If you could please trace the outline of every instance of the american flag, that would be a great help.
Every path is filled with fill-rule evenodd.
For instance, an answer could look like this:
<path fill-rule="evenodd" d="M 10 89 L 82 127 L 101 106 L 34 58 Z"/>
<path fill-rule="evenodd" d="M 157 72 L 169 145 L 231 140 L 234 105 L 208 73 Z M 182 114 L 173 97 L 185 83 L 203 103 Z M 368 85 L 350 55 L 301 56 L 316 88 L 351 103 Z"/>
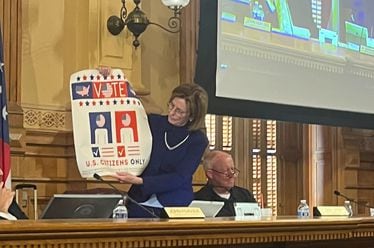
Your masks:
<path fill-rule="evenodd" d="M 7 115 L 8 115 L 7 111 L 6 102 L 7 104 L 6 95 L 6 89 L 5 78 L 3 58 L 3 45 L 1 33 L 1 28 L 0 31 L 0 108 L 1 112 L 0 131 L 0 167 L 3 172 L 2 180 L 7 187 L 10 188 L 10 157 L 9 134 Z"/>

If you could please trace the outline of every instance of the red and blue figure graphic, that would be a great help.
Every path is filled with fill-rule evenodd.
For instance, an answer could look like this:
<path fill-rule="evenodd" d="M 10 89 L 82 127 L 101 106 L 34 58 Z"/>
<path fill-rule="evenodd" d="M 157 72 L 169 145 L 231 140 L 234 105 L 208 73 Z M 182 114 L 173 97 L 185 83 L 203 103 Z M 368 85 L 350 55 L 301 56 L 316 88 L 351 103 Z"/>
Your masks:
<path fill-rule="evenodd" d="M 93 113 L 89 113 L 90 128 L 91 138 L 91 144 L 98 144 L 103 145 L 111 143 L 113 143 L 112 139 L 112 135 L 111 120 L 110 112 L 91 112 Z"/>
<path fill-rule="evenodd" d="M 116 138 L 118 143 L 132 144 L 137 143 L 139 139 L 138 136 L 138 132 L 136 116 L 136 112 L 134 111 L 118 111 L 115 113 L 116 127 Z"/>

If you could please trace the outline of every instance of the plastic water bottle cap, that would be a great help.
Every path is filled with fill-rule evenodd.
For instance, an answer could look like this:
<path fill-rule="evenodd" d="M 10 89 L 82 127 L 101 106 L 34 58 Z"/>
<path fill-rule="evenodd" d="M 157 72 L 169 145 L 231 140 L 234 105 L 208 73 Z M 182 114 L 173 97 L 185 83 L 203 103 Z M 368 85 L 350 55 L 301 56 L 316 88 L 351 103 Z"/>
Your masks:
<path fill-rule="evenodd" d="M 300 200 L 301 203 L 306 204 L 306 200 Z"/>

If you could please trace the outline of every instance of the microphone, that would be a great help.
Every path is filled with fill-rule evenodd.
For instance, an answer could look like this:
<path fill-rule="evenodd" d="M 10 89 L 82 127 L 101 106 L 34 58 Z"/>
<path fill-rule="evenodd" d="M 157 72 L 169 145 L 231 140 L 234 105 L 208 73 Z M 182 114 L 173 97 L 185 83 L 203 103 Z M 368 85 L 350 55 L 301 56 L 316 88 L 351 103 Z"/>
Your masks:
<path fill-rule="evenodd" d="M 107 184 L 108 185 L 120 194 L 124 199 L 124 203 L 126 198 L 127 199 L 143 210 L 145 211 L 153 217 L 156 218 L 161 218 L 154 213 L 148 209 L 132 198 L 126 193 L 128 192 L 124 192 L 120 190 L 112 184 L 109 182 L 103 179 L 99 174 L 95 173 L 94 172 L 93 177 L 97 180 Z"/>
<path fill-rule="evenodd" d="M 344 198 L 349 201 L 354 202 L 355 202 L 354 199 L 352 199 L 340 193 L 339 191 L 335 190 L 334 193 L 336 196 L 340 196 Z"/>
<path fill-rule="evenodd" d="M 345 199 L 356 204 L 356 205 L 361 206 L 368 208 L 374 208 L 374 207 L 367 204 L 363 204 L 358 202 L 352 198 L 349 197 L 336 190 L 335 189 L 334 194 L 337 196 L 343 197 Z"/>

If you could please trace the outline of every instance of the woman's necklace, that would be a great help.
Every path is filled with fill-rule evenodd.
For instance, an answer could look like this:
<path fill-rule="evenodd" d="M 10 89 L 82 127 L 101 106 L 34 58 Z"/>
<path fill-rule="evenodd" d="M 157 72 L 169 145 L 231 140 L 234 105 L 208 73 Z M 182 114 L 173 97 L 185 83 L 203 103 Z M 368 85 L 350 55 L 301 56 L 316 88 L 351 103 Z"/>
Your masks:
<path fill-rule="evenodd" d="M 164 141 L 166 146 L 170 151 L 175 149 L 182 145 L 189 137 L 189 134 L 180 142 L 174 146 L 170 146 L 167 141 L 167 131 L 165 131 L 164 136 Z"/>

